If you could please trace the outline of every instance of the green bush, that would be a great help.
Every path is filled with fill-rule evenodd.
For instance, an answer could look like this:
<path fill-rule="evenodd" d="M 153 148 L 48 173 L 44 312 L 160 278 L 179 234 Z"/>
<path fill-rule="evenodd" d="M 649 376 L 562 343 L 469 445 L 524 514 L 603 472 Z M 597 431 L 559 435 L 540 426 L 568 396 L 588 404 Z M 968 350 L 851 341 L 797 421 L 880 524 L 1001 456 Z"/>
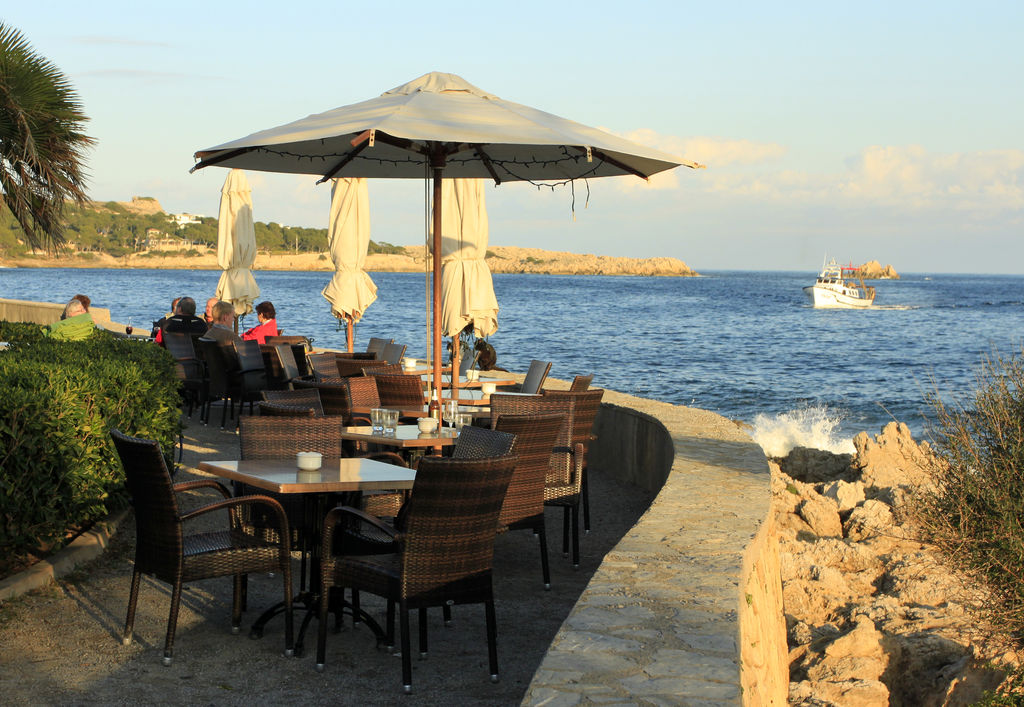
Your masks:
<path fill-rule="evenodd" d="M 118 338 L 100 330 L 85 341 L 56 341 L 43 337 L 39 325 L 0 322 L 0 339 L 12 343 L 11 349 L 0 354 L 0 378 L 4 383 L 4 393 L 0 398 L 0 546 L 9 557 L 62 541 L 66 529 L 100 517 L 126 504 L 123 472 L 109 436 L 109 430 L 116 427 L 129 434 L 157 440 L 166 451 L 172 451 L 179 429 L 179 401 L 172 357 L 160 347 Z"/>
<path fill-rule="evenodd" d="M 1007 359 L 996 356 L 983 365 L 970 398 L 962 403 L 946 404 L 936 394 L 930 399 L 937 418 L 932 432 L 937 461 L 932 472 L 933 485 L 918 496 L 920 521 L 931 539 L 943 550 L 957 567 L 983 583 L 992 593 L 993 601 L 989 606 L 995 619 L 1020 640 L 1024 635 L 1024 465 L 1024 360 L 1019 356 Z"/>

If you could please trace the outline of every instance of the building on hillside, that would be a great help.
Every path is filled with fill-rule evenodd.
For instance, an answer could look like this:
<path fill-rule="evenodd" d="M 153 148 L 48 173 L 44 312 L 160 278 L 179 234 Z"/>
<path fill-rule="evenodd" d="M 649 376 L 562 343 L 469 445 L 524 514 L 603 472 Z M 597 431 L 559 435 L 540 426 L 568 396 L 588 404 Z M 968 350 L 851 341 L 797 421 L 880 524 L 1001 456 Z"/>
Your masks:
<path fill-rule="evenodd" d="M 169 218 L 173 222 L 179 227 L 183 227 L 190 224 L 197 224 L 201 223 L 201 216 L 187 213 L 182 213 L 180 214 L 171 214 Z"/>

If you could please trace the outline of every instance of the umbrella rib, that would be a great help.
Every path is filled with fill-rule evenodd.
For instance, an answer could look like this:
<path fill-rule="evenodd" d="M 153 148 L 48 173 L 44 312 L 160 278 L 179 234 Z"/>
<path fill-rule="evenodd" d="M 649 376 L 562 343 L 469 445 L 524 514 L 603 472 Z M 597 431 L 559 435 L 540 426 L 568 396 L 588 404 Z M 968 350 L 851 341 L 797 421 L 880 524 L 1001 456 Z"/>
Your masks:
<path fill-rule="evenodd" d="M 249 147 L 244 147 L 214 155 L 208 159 L 202 159 L 190 169 L 190 173 L 208 166 L 212 166 L 224 161 L 247 153 L 259 149 L 256 145 Z M 197 153 L 198 156 L 204 153 Z"/>
<path fill-rule="evenodd" d="M 648 181 L 649 176 L 630 166 L 610 156 L 606 153 L 597 149 L 591 148 L 591 153 L 595 156 L 612 165 L 627 172 Z M 572 147 L 581 152 L 587 152 L 586 148 L 577 146 Z"/>
<path fill-rule="evenodd" d="M 489 156 L 485 152 L 482 144 L 477 144 L 473 146 L 477 155 L 480 159 L 484 166 L 495 182 L 496 185 L 500 185 L 501 181 L 495 170 L 492 162 Z"/>
<path fill-rule="evenodd" d="M 315 184 L 320 184 L 327 181 L 340 171 L 359 155 L 369 145 L 369 141 L 364 141 L 350 152 L 336 165 L 332 168 L 319 179 Z"/>

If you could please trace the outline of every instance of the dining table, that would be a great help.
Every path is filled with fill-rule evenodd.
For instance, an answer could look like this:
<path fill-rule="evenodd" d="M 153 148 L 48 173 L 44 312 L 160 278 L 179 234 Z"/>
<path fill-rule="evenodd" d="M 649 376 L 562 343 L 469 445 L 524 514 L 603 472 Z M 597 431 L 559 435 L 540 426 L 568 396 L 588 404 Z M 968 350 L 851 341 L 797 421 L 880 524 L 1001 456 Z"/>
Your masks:
<path fill-rule="evenodd" d="M 278 459 L 224 460 L 200 461 L 198 470 L 226 479 L 280 494 L 301 494 L 307 510 L 302 515 L 310 521 L 305 529 L 310 538 L 309 590 L 300 592 L 295 601 L 307 609 L 296 639 L 295 656 L 302 654 L 304 633 L 312 619 L 318 615 L 319 597 L 320 540 L 323 521 L 328 511 L 328 502 L 335 494 L 355 494 L 365 491 L 398 491 L 412 489 L 416 474 L 414 469 L 365 458 L 323 458 L 320 470 L 302 470 L 297 467 L 296 457 Z M 337 611 L 345 611 L 371 628 L 380 641 L 387 635 L 374 618 L 343 600 L 337 600 Z M 250 635 L 255 638 L 261 637 L 266 622 L 285 610 L 283 602 L 265 611 L 253 624 Z"/>

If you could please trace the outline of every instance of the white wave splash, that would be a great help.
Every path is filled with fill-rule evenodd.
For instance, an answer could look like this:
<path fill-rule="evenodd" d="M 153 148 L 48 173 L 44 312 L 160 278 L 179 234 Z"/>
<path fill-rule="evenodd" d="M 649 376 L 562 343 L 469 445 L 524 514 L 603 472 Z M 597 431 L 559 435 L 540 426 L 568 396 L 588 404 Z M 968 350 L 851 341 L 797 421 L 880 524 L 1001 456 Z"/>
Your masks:
<path fill-rule="evenodd" d="M 762 414 L 756 415 L 752 423 L 754 431 L 752 436 L 768 457 L 782 457 L 798 446 L 824 450 L 838 454 L 855 452 L 852 439 L 841 437 L 837 431 L 842 416 L 824 405 L 804 407 L 773 416 Z"/>

